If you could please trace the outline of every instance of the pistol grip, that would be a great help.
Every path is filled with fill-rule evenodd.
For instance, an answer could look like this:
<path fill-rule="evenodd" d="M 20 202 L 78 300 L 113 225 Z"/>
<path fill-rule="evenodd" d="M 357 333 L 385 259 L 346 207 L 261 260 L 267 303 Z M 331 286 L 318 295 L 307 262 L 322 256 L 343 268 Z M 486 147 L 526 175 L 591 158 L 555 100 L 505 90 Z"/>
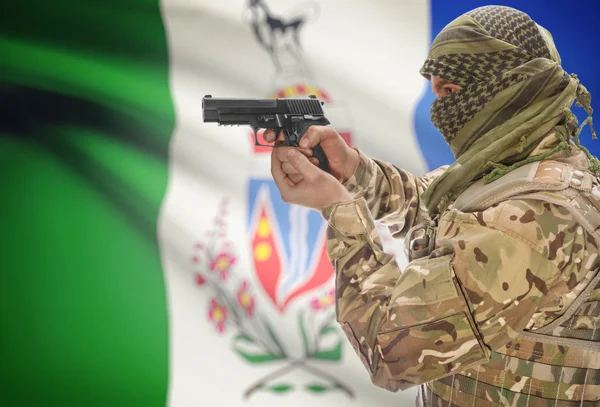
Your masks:
<path fill-rule="evenodd" d="M 319 160 L 319 168 L 324 171 L 329 173 L 330 171 L 329 163 L 324 151 L 320 145 L 316 145 L 316 146 L 312 148 L 313 154 L 313 156 Z"/>

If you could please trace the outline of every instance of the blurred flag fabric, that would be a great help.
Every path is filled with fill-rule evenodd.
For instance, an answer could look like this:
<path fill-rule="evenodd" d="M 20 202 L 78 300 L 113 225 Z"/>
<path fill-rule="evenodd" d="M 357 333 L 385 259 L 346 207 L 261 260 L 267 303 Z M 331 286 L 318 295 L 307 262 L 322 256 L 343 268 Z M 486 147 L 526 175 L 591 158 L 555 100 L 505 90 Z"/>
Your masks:
<path fill-rule="evenodd" d="M 448 148 L 429 121 L 430 89 L 418 72 L 433 36 L 457 15 L 488 2 L 471 0 L 456 5 L 441 0 L 352 2 L 296 0 L 172 0 L 72 1 L 33 1 L 7 6 L 0 16 L 0 162 L 2 170 L 2 256 L 4 265 L 0 284 L 2 380 L 0 386 L 0 406 L 278 406 L 414 405 L 415 389 L 396 394 L 372 386 L 365 369 L 335 323 L 332 268 L 327 259 L 324 242 L 325 225 L 318 213 L 282 202 L 269 173 L 269 150 L 254 145 L 249 128 L 202 124 L 201 100 L 204 95 L 253 98 L 319 96 L 330 121 L 348 143 L 373 156 L 420 174 L 453 160 Z M 576 73 L 594 96 L 600 93 L 595 55 L 600 39 L 595 23 L 600 16 L 595 1 L 560 1 L 502 2 L 524 10 L 552 32 L 567 71 Z M 381 228 L 384 245 L 405 266 L 402 244 Z M 600 148 L 584 131 L 584 143 L 598 156 Z"/>

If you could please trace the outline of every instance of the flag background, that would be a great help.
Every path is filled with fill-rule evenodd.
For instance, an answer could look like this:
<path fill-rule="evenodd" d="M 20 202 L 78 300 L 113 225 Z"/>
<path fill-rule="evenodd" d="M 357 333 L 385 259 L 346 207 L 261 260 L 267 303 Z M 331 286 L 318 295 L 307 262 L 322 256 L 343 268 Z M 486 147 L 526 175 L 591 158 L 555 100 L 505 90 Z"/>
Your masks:
<path fill-rule="evenodd" d="M 210 225 L 225 197 L 230 204 L 229 232 L 239 252 L 237 273 L 261 287 L 250 258 L 246 234 L 250 217 L 249 180 L 263 183 L 268 176 L 266 156 L 251 149 L 245 130 L 202 126 L 199 100 L 205 94 L 262 98 L 286 85 L 274 79 L 272 61 L 253 36 L 242 1 L 213 2 L 184 0 L 70 1 L 51 2 L 31 1 L 9 6 L 0 17 L 0 68 L 2 196 L 3 229 L 2 242 L 3 271 L 0 283 L 2 380 L 0 386 L 0 404 L 12 406 L 50 406 L 275 405 L 279 403 L 366 404 L 397 405 L 399 399 L 412 403 L 413 393 L 393 395 L 372 387 L 366 373 L 346 343 L 339 364 L 318 366 L 345 379 L 356 395 L 352 402 L 344 393 L 266 392 L 248 400 L 242 399 L 246 376 L 268 374 L 270 367 L 248 365 L 232 351 L 226 333 L 219 335 L 207 317 L 211 295 L 195 283 L 196 271 L 189 263 L 195 243 Z M 416 73 L 433 35 L 460 13 L 489 2 L 465 0 L 458 5 L 439 0 L 402 2 L 381 1 L 367 3 L 320 1 L 320 14 L 300 35 L 315 86 L 328 91 L 339 104 L 330 106 L 337 121 L 351 133 L 353 143 L 375 157 L 394 162 L 417 173 L 451 162 L 450 152 L 427 118 L 432 97 L 426 83 Z M 552 33 L 567 71 L 576 73 L 594 97 L 599 94 L 597 52 L 600 40 L 595 24 L 600 16 L 596 1 L 503 1 L 525 11 Z M 296 349 L 295 316 L 310 306 L 312 297 L 306 293 L 281 314 L 256 287 L 257 303 L 274 325 L 279 326 L 290 349 Z M 275 14 L 303 5 L 301 1 L 270 2 Z M 583 140 L 593 153 L 600 155 L 600 144 L 589 141 L 589 130 L 584 131 Z M 301 373 L 289 379 L 294 383 L 305 380 Z M 215 374 L 217 364 L 227 377 Z"/>

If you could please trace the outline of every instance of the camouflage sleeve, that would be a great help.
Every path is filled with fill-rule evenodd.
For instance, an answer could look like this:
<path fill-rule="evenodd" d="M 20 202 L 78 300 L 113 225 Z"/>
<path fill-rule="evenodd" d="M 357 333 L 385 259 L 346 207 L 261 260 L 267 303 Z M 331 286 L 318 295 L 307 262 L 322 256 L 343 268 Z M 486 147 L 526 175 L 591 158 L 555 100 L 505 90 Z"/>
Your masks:
<path fill-rule="evenodd" d="M 559 258 L 549 259 L 557 251 L 556 230 L 568 229 L 576 233 L 571 220 L 547 218 L 541 226 L 530 220 L 532 213 L 530 209 L 515 209 L 500 205 L 483 213 L 473 214 L 459 213 L 440 222 L 437 242 L 439 248 L 431 256 L 411 262 L 402 274 L 393 256 L 384 253 L 365 199 L 359 198 L 353 202 L 334 205 L 321 212 L 328 221 L 328 253 L 336 271 L 336 301 L 338 322 L 377 386 L 393 391 L 401 390 L 450 375 L 489 361 L 490 352 L 507 343 L 526 327 L 550 288 L 560 277 Z M 522 230 L 520 220 L 532 223 L 533 236 Z"/>
<path fill-rule="evenodd" d="M 426 210 L 421 204 L 420 196 L 423 192 L 448 166 L 443 166 L 421 177 L 417 177 L 407 171 L 400 169 L 389 163 L 369 158 L 363 152 L 356 148 L 359 154 L 359 163 L 352 177 L 343 184 L 355 198 L 363 197 L 366 201 L 372 216 L 375 220 L 389 227 L 395 237 L 403 237 L 413 225 L 421 223 L 426 215 Z"/>

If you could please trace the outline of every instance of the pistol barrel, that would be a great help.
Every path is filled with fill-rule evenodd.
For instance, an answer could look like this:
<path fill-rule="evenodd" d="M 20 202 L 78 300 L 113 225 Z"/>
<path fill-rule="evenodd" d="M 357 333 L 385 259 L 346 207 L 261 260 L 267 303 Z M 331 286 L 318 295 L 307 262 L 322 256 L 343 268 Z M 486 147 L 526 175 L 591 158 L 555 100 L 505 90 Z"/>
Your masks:
<path fill-rule="evenodd" d="M 280 113 L 286 113 L 278 104 L 278 99 L 245 99 L 223 98 L 214 98 L 208 95 L 202 99 L 203 117 L 203 122 L 223 122 L 226 116 L 233 115 L 237 116 L 244 115 L 254 115 Z"/>
<path fill-rule="evenodd" d="M 224 98 L 214 98 L 210 95 L 206 95 L 202 100 L 203 118 L 203 122 L 222 122 L 226 116 L 233 115 L 237 116 L 246 115 L 300 114 L 323 115 L 322 103 L 315 97 L 300 99 L 246 99 Z"/>

